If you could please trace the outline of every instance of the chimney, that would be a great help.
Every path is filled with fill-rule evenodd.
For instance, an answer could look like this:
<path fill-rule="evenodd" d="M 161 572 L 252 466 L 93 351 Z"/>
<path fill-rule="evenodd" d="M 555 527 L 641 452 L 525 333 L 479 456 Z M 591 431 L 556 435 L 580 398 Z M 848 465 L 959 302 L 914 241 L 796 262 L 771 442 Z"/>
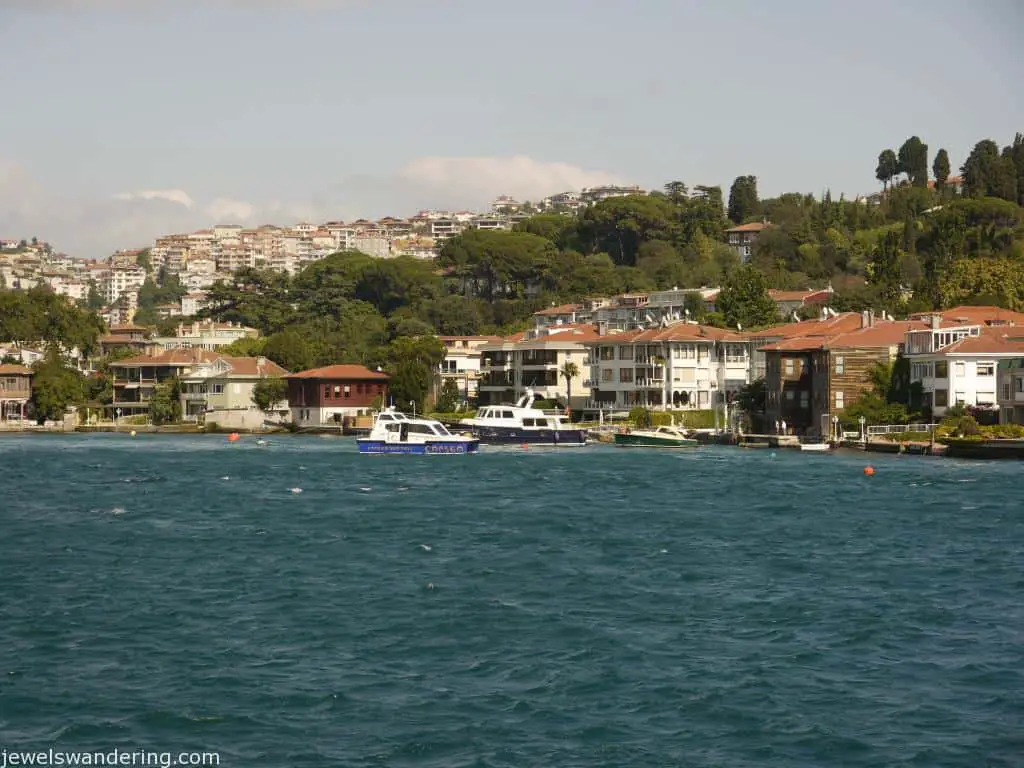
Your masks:
<path fill-rule="evenodd" d="M 861 321 L 860 325 L 861 329 L 869 327 L 870 320 L 869 319 L 869 311 L 864 309 L 861 313 Z"/>
<path fill-rule="evenodd" d="M 266 366 L 267 362 L 267 358 L 263 356 L 258 356 L 257 359 L 257 365 L 258 367 L 262 367 Z"/>
<path fill-rule="evenodd" d="M 936 313 L 931 315 L 930 320 L 930 326 L 932 330 L 936 330 L 940 328 L 942 319 L 941 315 Z"/>

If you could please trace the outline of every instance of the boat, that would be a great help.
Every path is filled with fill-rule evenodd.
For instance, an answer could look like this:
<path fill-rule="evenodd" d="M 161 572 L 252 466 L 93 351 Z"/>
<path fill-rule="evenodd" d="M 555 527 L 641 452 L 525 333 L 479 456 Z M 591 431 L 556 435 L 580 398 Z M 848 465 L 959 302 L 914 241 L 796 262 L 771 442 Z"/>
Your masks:
<path fill-rule="evenodd" d="M 615 445 L 622 447 L 665 447 L 670 448 L 695 447 L 700 445 L 699 441 L 688 437 L 674 426 L 660 426 L 652 429 L 629 429 L 616 433 L 614 437 Z"/>
<path fill-rule="evenodd" d="M 507 404 L 483 406 L 474 417 L 461 419 L 457 424 L 458 429 L 467 429 L 485 445 L 505 444 L 572 447 L 585 445 L 587 441 L 586 430 L 573 427 L 565 422 L 564 414 L 534 408 L 535 394 L 532 389 L 527 389 L 525 394 L 512 405 Z"/>
<path fill-rule="evenodd" d="M 359 453 L 371 454 L 465 454 L 478 452 L 480 441 L 471 435 L 463 434 L 453 434 L 439 421 L 423 418 L 412 418 L 390 406 L 378 414 L 368 436 L 356 438 Z"/>
<path fill-rule="evenodd" d="M 818 442 L 814 443 L 801 443 L 799 447 L 801 451 L 816 452 L 822 452 L 829 451 L 831 447 L 828 443 L 822 442 Z"/>

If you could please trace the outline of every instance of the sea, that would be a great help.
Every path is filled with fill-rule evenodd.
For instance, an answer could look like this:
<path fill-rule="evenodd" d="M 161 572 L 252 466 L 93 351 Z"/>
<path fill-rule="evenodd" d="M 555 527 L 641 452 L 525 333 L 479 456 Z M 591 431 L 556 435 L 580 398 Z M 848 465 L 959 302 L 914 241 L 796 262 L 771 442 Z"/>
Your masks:
<path fill-rule="evenodd" d="M 199 755 L 215 755 L 220 766 L 416 766 L 445 768 L 614 766 L 817 767 L 939 766 L 971 768 L 1024 765 L 1024 464 L 841 452 L 823 454 L 713 447 L 686 450 L 485 448 L 476 456 L 363 456 L 351 439 L 272 435 L 260 446 L 255 437 L 124 435 L 0 436 L 0 768 L 24 763 L 24 753 L 90 756 L 198 765 Z"/>

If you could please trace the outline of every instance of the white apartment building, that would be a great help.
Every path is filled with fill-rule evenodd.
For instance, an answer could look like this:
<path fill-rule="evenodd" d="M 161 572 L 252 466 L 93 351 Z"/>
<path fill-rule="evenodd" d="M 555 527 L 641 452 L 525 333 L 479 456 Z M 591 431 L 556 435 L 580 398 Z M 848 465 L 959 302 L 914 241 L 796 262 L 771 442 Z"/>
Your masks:
<path fill-rule="evenodd" d="M 481 371 L 482 348 L 489 344 L 499 344 L 503 342 L 502 337 L 490 336 L 440 336 L 439 339 L 445 348 L 446 354 L 440 365 L 440 374 L 442 382 L 452 379 L 456 384 L 462 401 L 475 401 L 478 396 L 478 387 Z"/>
<path fill-rule="evenodd" d="M 205 292 L 198 291 L 192 292 L 182 296 L 180 306 L 180 314 L 184 317 L 194 317 L 202 309 L 208 305 L 207 296 Z"/>
<path fill-rule="evenodd" d="M 958 405 L 997 409 L 997 367 L 1000 360 L 1016 356 L 1019 352 L 1006 340 L 1015 327 L 1024 326 L 1024 315 L 993 307 L 959 307 L 943 312 L 916 316 L 926 327 L 907 331 L 904 349 L 911 366 L 911 382 L 919 382 L 924 392 L 926 404 L 930 404 L 935 418 L 944 416 L 948 408 Z M 1024 327 L 1018 333 L 1024 336 Z"/>
<path fill-rule="evenodd" d="M 198 349 L 215 351 L 243 338 L 255 338 L 259 336 L 258 330 L 233 323 L 221 323 L 210 321 L 195 321 L 191 323 L 179 323 L 175 337 L 155 337 L 152 342 L 165 351 L 176 349 Z"/>
<path fill-rule="evenodd" d="M 680 320 L 670 326 L 603 335 L 586 343 L 590 351 L 587 362 L 590 371 L 587 383 L 591 392 L 587 409 L 628 409 L 637 405 L 655 409 L 708 409 L 733 396 L 750 381 L 750 353 L 748 339 L 740 334 Z"/>
<path fill-rule="evenodd" d="M 108 304 L 113 304 L 125 293 L 129 291 L 137 291 L 145 281 L 146 275 L 145 270 L 138 266 L 111 268 L 100 290 Z"/>
<path fill-rule="evenodd" d="M 511 403 L 523 395 L 527 388 L 532 389 L 538 398 L 566 403 L 568 395 L 567 383 L 560 373 L 566 363 L 575 363 L 579 374 L 571 382 L 571 409 L 582 409 L 590 397 L 586 384 L 588 351 L 585 342 L 596 338 L 596 332 L 590 326 L 560 326 L 531 331 L 519 336 L 481 345 L 481 375 L 478 387 L 480 405 Z"/>

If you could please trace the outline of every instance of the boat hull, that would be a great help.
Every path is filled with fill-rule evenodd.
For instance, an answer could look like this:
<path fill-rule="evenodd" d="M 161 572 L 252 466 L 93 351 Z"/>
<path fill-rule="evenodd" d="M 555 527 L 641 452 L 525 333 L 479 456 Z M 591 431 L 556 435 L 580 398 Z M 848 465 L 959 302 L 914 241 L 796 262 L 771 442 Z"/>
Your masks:
<path fill-rule="evenodd" d="M 616 446 L 625 447 L 647 447 L 676 448 L 697 447 L 701 444 L 698 441 L 686 438 L 681 439 L 656 437 L 643 435 L 629 434 L 615 434 L 614 441 Z"/>
<path fill-rule="evenodd" d="M 450 441 L 434 441 L 419 443 L 386 442 L 386 441 L 360 437 L 357 441 L 359 453 L 366 454 L 408 454 L 413 455 L 470 454 L 478 452 L 480 443 L 478 440 Z"/>
<path fill-rule="evenodd" d="M 451 429 L 470 433 L 484 445 L 529 445 L 563 447 L 583 447 L 587 441 L 587 431 L 582 429 L 565 429 L 561 430 L 545 429 L 526 429 L 517 427 L 475 426 L 462 424 L 452 426 Z"/>

